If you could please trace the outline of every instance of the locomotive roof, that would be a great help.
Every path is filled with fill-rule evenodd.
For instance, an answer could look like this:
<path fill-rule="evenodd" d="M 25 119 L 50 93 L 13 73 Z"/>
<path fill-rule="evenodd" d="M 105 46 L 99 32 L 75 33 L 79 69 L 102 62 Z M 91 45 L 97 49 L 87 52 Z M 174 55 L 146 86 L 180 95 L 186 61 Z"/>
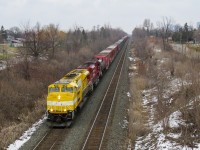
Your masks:
<path fill-rule="evenodd" d="M 100 53 L 96 55 L 94 56 L 107 56 L 109 54 L 107 53 Z"/>
<path fill-rule="evenodd" d="M 119 40 L 119 41 L 116 42 L 122 42 L 124 40 L 122 39 Z"/>
<path fill-rule="evenodd" d="M 73 82 L 73 80 L 82 74 L 88 75 L 90 73 L 85 69 L 76 69 L 67 74 L 62 78 L 54 83 L 55 84 L 68 84 L 72 82 Z"/>
<path fill-rule="evenodd" d="M 72 71 L 64 76 L 65 79 L 73 79 L 77 77 L 81 74 L 89 75 L 88 74 L 90 73 L 85 69 L 76 69 Z"/>
<path fill-rule="evenodd" d="M 107 49 L 100 52 L 101 53 L 109 53 L 113 50 L 109 50 Z"/>
<path fill-rule="evenodd" d="M 63 78 L 59 80 L 54 83 L 55 84 L 67 84 L 73 81 L 72 79 L 67 79 Z"/>
<path fill-rule="evenodd" d="M 109 49 L 107 48 L 112 48 L 112 49 L 117 47 L 117 44 L 112 44 L 114 45 L 110 45 L 110 46 L 106 48 Z"/>

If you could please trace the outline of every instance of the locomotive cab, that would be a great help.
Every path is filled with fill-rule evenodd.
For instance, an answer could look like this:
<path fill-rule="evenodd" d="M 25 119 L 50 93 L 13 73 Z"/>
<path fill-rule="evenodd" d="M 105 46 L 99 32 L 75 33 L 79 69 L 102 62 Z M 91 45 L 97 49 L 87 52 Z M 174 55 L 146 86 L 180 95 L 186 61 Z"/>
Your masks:
<path fill-rule="evenodd" d="M 52 84 L 48 86 L 47 107 L 47 120 L 51 123 L 58 123 L 59 125 L 66 124 L 73 120 L 74 117 L 78 107 L 83 100 L 83 98 L 88 92 L 88 81 L 87 77 L 89 74 L 88 70 L 82 69 L 77 69 L 66 75 L 61 79 L 53 84 Z M 58 125 L 54 125 L 52 126 L 56 126 Z"/>

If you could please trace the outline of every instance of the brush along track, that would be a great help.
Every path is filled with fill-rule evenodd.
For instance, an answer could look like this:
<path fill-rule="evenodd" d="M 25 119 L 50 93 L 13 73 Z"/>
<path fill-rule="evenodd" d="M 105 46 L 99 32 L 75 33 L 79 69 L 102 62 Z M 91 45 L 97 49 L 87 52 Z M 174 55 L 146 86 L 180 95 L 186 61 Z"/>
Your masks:
<path fill-rule="evenodd" d="M 103 144 L 104 137 L 106 130 L 109 118 L 112 108 L 113 104 L 115 99 L 116 93 L 117 88 L 120 77 L 124 62 L 125 59 L 126 49 L 125 49 L 114 73 L 111 81 L 105 95 L 103 99 L 100 107 L 97 113 L 93 123 L 91 127 L 87 137 L 83 145 L 82 150 L 94 150 L 101 149 Z"/>
<path fill-rule="evenodd" d="M 63 140 L 67 134 L 68 133 L 68 129 L 66 128 L 62 129 L 64 128 L 53 128 L 48 132 L 43 137 L 37 144 L 33 149 L 34 150 L 52 150 L 59 149 L 62 144 Z"/>

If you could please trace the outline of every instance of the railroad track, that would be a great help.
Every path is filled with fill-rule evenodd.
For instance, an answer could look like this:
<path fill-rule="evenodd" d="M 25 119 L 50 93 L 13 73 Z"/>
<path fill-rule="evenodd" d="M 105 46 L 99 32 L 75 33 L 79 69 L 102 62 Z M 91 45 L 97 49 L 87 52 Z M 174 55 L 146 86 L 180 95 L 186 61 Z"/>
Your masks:
<path fill-rule="evenodd" d="M 122 55 L 115 71 L 108 88 L 99 109 L 89 133 L 87 138 L 82 149 L 86 150 L 93 149 L 101 149 L 102 144 L 108 122 L 109 117 L 112 107 L 115 97 L 117 87 L 119 79 L 121 72 L 121 68 L 122 68 L 125 57 L 125 50 Z M 69 130 L 68 128 L 52 128 L 45 134 L 32 150 L 53 150 L 60 149 L 61 146 L 66 135 L 68 134 Z"/>
<path fill-rule="evenodd" d="M 65 140 L 65 135 L 67 134 L 68 130 L 67 128 L 52 128 L 51 130 L 46 133 L 33 149 L 34 150 L 52 150 L 59 149 L 62 144 L 63 140 L 64 138 Z"/>
<path fill-rule="evenodd" d="M 105 149 L 105 147 L 103 147 L 103 144 L 106 131 L 108 124 L 109 119 L 112 109 L 115 99 L 118 85 L 122 70 L 126 54 L 126 46 L 125 49 L 122 55 L 114 73 L 112 78 L 105 95 L 103 99 L 99 109 L 96 115 L 88 134 L 86 139 L 82 147 L 82 150 L 96 150 Z"/>

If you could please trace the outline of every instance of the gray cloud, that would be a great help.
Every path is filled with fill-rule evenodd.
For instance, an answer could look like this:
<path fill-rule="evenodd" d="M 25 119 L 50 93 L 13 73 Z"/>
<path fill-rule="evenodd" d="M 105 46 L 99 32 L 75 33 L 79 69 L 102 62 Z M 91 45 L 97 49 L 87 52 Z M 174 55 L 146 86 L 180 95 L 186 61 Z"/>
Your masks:
<path fill-rule="evenodd" d="M 133 0 L 70 0 L 5 0 L 0 0 L 0 10 L 4 13 L 0 13 L 1 22 L 0 23 L 6 27 L 4 28 L 9 28 L 13 26 L 18 26 L 29 21 L 33 24 L 40 22 L 43 26 L 50 23 L 59 24 L 61 28 L 66 30 L 72 27 L 76 24 L 82 26 L 87 29 L 91 29 L 95 25 L 100 25 L 109 24 L 113 27 L 120 27 L 130 34 L 134 27 L 140 25 L 145 18 L 149 18 L 155 23 L 160 20 L 162 16 L 169 16 L 173 17 L 176 22 L 182 24 L 186 22 L 192 23 L 195 25 L 199 18 L 198 12 L 198 8 L 200 5 L 200 1 L 196 0 Z"/>

